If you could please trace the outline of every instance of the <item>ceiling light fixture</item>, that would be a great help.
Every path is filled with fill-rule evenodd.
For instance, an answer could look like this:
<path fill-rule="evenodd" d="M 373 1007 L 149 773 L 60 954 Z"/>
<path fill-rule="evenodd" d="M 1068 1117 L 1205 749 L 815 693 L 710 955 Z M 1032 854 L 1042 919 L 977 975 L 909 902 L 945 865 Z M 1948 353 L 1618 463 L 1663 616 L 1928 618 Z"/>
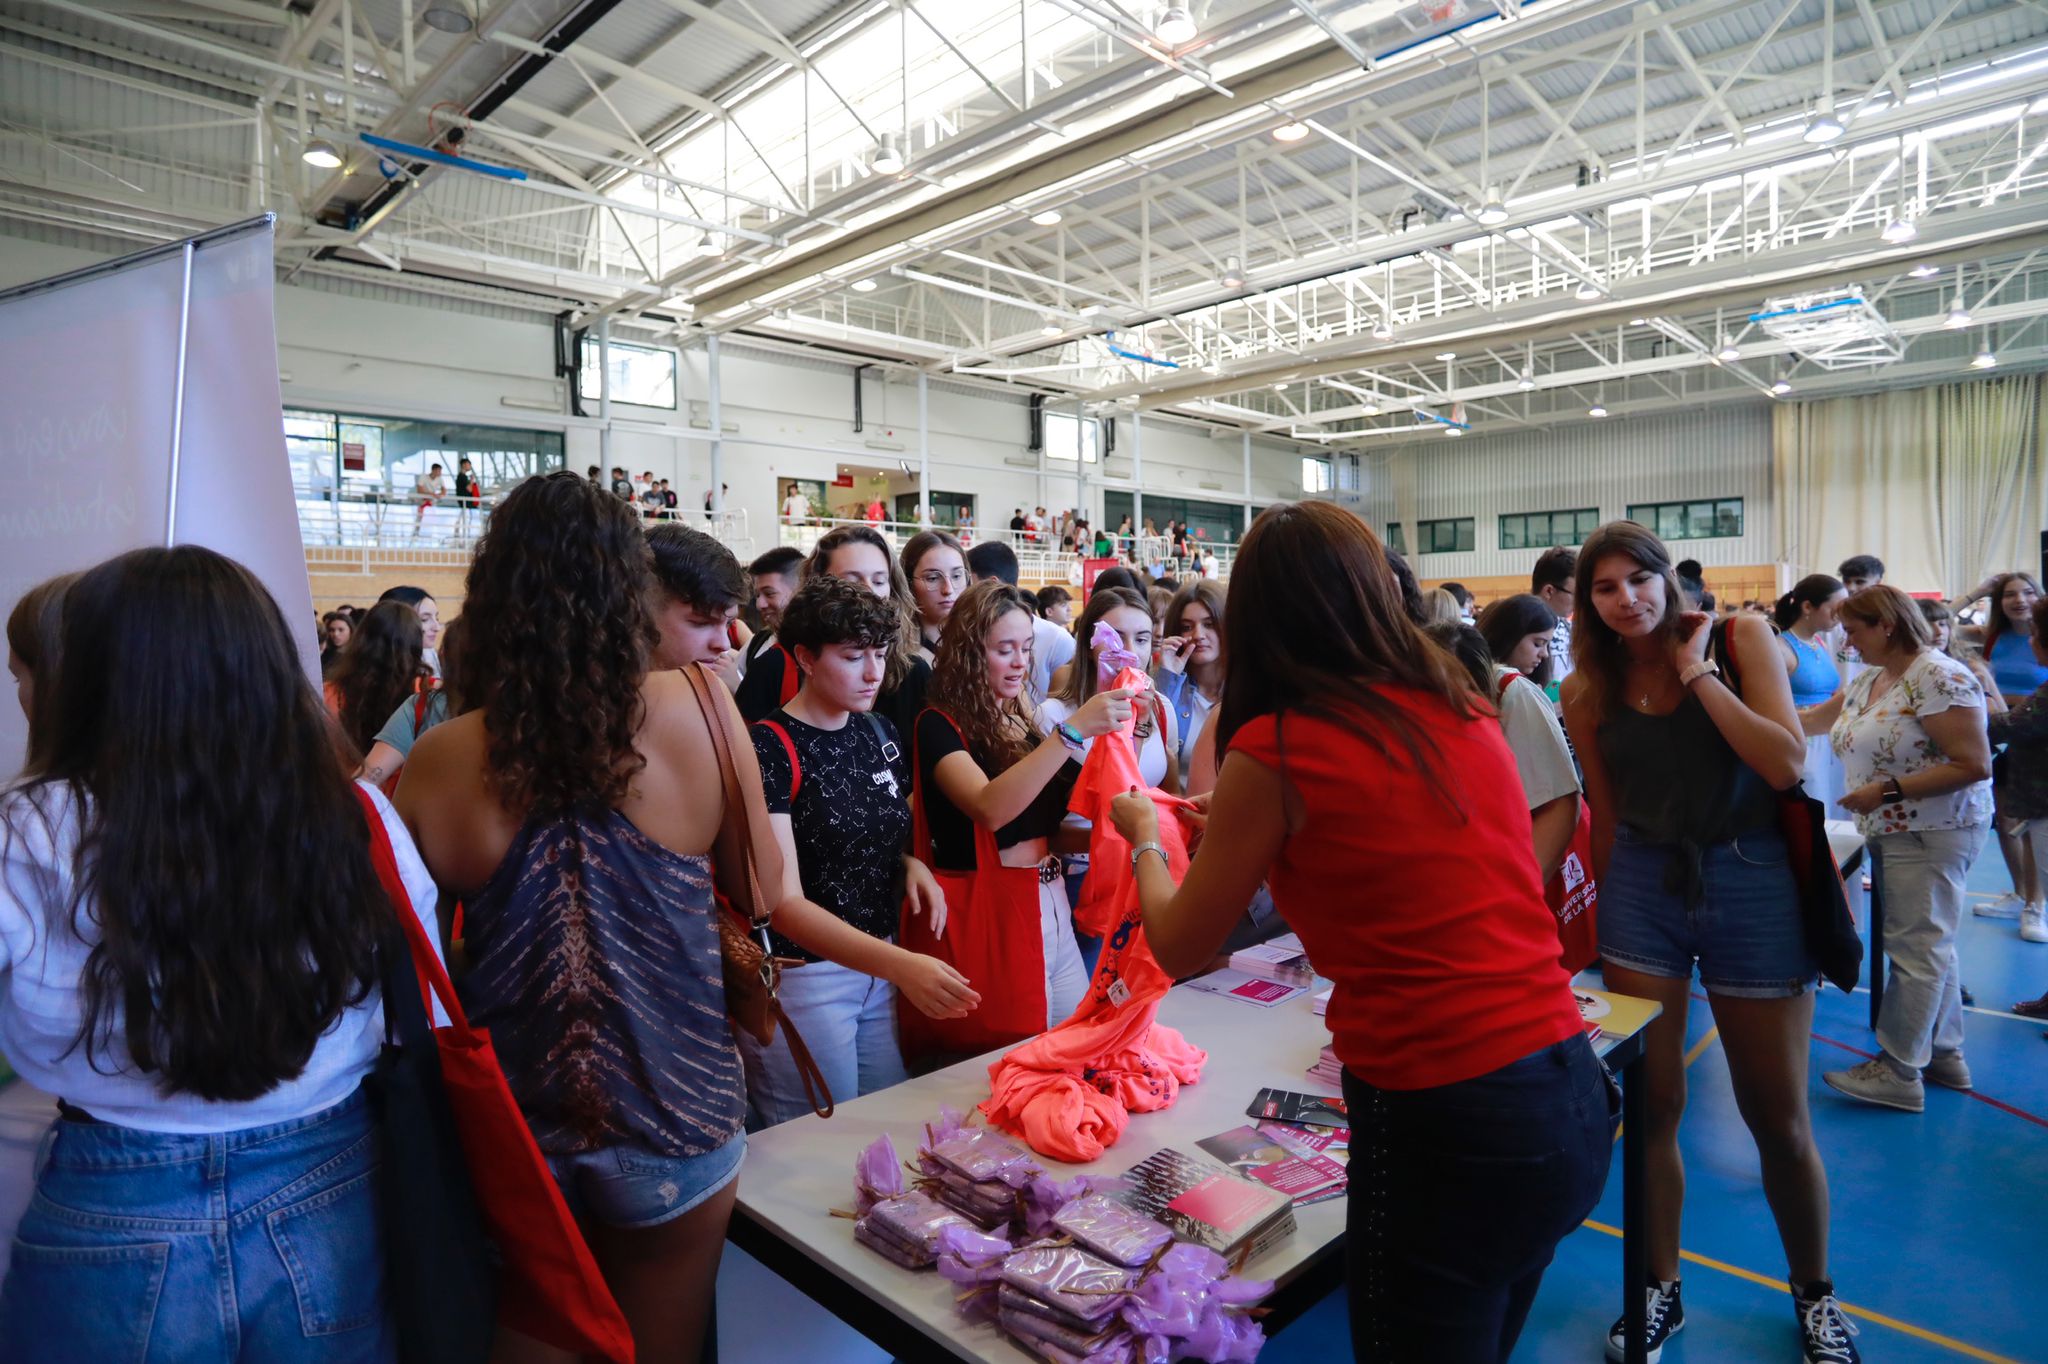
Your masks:
<path fill-rule="evenodd" d="M 1436 353 L 1434 358 L 1438 361 L 1448 363 L 1456 359 L 1456 352 L 1448 350 Z"/>
<path fill-rule="evenodd" d="M 1532 391 L 1537 387 L 1531 371 L 1528 367 L 1524 367 L 1518 380 L 1518 388 L 1523 391 Z"/>
<path fill-rule="evenodd" d="M 1311 130 L 1304 122 L 1290 121 L 1273 129 L 1272 136 L 1274 140 L 1284 143 L 1298 142 L 1306 138 Z"/>
<path fill-rule="evenodd" d="M 1719 346 L 1716 352 L 1716 359 L 1726 363 L 1731 363 L 1741 358 L 1741 351 L 1728 334 L 1722 333 Z"/>
<path fill-rule="evenodd" d="M 1156 37 L 1165 44 L 1176 47 L 1190 41 L 1196 36 L 1198 29 L 1188 6 L 1181 4 L 1168 4 L 1163 7 L 1153 30 Z"/>
<path fill-rule="evenodd" d="M 1245 285 L 1246 279 L 1241 258 L 1235 255 L 1230 255 L 1225 258 L 1223 270 L 1220 281 L 1226 288 L 1240 288 Z"/>
<path fill-rule="evenodd" d="M 1497 187 L 1490 186 L 1482 203 L 1475 216 L 1479 223 L 1490 226 L 1505 221 L 1509 215 Z"/>
<path fill-rule="evenodd" d="M 1789 395 L 1793 390 L 1793 386 L 1787 376 L 1781 375 L 1772 383 L 1770 392 L 1775 396 L 1782 397 Z"/>
<path fill-rule="evenodd" d="M 1835 115 L 1832 95 L 1822 98 L 1813 117 L 1807 125 L 1802 135 L 1804 142 L 1814 145 L 1824 145 L 1832 143 L 1844 135 L 1845 127 Z"/>
<path fill-rule="evenodd" d="M 1063 329 L 1058 319 L 1053 315 L 1049 313 L 1044 315 L 1041 328 L 1041 335 L 1051 337 L 1060 335 Z"/>
<path fill-rule="evenodd" d="M 421 19 L 427 26 L 444 33 L 458 35 L 473 31 L 474 21 L 464 0 L 437 0 L 421 12 Z"/>
<path fill-rule="evenodd" d="M 1943 326 L 1948 329 L 1957 329 L 1969 326 L 1971 322 L 1971 315 L 1966 306 L 1962 294 L 1958 290 L 1951 302 Z"/>
<path fill-rule="evenodd" d="M 1462 428 L 1456 425 L 1446 425 L 1444 428 L 1444 433 L 1447 438 L 1455 438 L 1460 437 L 1464 433 Z"/>
<path fill-rule="evenodd" d="M 854 280 L 850 286 L 853 291 L 859 293 L 869 293 L 875 291 L 878 286 L 876 280 L 870 277 Z"/>
<path fill-rule="evenodd" d="M 1063 221 L 1063 214 L 1058 208 L 1047 208 L 1031 215 L 1030 222 L 1035 225 L 1043 227 L 1049 227 L 1057 225 Z"/>
<path fill-rule="evenodd" d="M 1941 266 L 1931 263 L 1923 262 L 1912 269 L 1909 274 L 1912 278 L 1921 279 L 1929 278 L 1939 273 Z"/>
<path fill-rule="evenodd" d="M 1392 325 L 1385 317 L 1381 317 L 1374 325 L 1371 334 L 1374 339 L 1383 341 L 1392 339 L 1394 333 Z"/>
<path fill-rule="evenodd" d="M 1285 392 L 1289 385 L 1284 382 L 1279 382 L 1272 385 L 1273 390 L 1277 392 Z"/>
<path fill-rule="evenodd" d="M 344 158 L 334 142 L 324 137 L 313 137 L 302 150 L 302 162 L 320 169 L 336 169 L 343 165 Z"/>
<path fill-rule="evenodd" d="M 1999 363 L 1996 355 L 1990 347 L 1987 339 L 1970 362 L 1970 366 L 1975 369 L 1984 370 L 1995 368 Z"/>
<path fill-rule="evenodd" d="M 895 175 L 901 173 L 907 164 L 894 134 L 884 134 L 871 155 L 870 168 L 879 175 Z"/>
<path fill-rule="evenodd" d="M 1911 216 L 1900 216 L 1888 222 L 1880 234 L 1886 243 L 1897 245 L 1909 243 L 1918 237 L 1918 229 Z"/>
<path fill-rule="evenodd" d="M 1608 410 L 1603 403 L 1596 401 L 1588 410 L 1588 417 L 1595 419 L 1603 419 L 1609 415 Z"/>
<path fill-rule="evenodd" d="M 722 255 L 723 249 L 712 233 L 706 231 L 693 246 L 694 254 L 701 259 L 711 259 Z"/>
<path fill-rule="evenodd" d="M 1603 290 L 1598 284 L 1590 280 L 1585 280 L 1578 285 L 1575 296 L 1582 301 L 1590 301 L 1598 299 L 1602 296 Z"/>

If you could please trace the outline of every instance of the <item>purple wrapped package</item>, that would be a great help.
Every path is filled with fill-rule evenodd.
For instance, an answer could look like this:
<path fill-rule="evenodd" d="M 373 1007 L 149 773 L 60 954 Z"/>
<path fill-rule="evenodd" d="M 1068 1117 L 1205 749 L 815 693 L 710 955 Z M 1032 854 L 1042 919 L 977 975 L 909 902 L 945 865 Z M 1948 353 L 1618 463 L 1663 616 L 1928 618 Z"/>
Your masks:
<path fill-rule="evenodd" d="M 943 1227 L 938 1234 L 934 1247 L 940 1275 L 952 1282 L 966 1287 L 993 1283 L 1000 1279 L 1002 1261 L 1015 1249 L 1009 1240 L 962 1225 Z"/>
<path fill-rule="evenodd" d="M 874 1230 L 864 1218 L 856 1221 L 854 1231 L 856 1241 L 869 1247 L 890 1261 L 910 1270 L 918 1270 L 926 1267 L 932 1262 L 928 1259 L 920 1260 L 891 1238 Z"/>
<path fill-rule="evenodd" d="M 1025 1149 L 1002 1134 L 986 1128 L 975 1128 L 932 1144 L 926 1149 L 933 1159 L 971 1182 L 998 1180 L 1003 1171 L 1027 1161 L 1033 1171 L 1038 1168 Z"/>
<path fill-rule="evenodd" d="M 1094 1332 L 1079 1330 L 1046 1318 L 1006 1308 L 999 1308 L 997 1320 L 1001 1328 L 1011 1336 L 1035 1343 L 1049 1343 L 1078 1356 L 1091 1356 L 1121 1328 L 1116 1327 Z"/>
<path fill-rule="evenodd" d="M 905 1191 L 904 1168 L 890 1137 L 885 1133 L 862 1151 L 855 1161 L 856 1210 L 863 1215 L 878 1201 L 902 1195 Z"/>
<path fill-rule="evenodd" d="M 868 1222 L 903 1246 L 917 1248 L 927 1261 L 936 1254 L 937 1237 L 945 1227 L 965 1225 L 959 1213 L 924 1194 L 914 1192 L 876 1203 L 862 1220 Z"/>
<path fill-rule="evenodd" d="M 1107 1319 L 1126 1298 L 1137 1277 L 1128 1271 L 1076 1246 L 1034 1245 L 1017 1250 L 1003 1262 L 1002 1282 L 1057 1308 L 1076 1322 L 1092 1324 Z"/>
<path fill-rule="evenodd" d="M 1033 1238 L 1047 1238 L 1057 1235 L 1052 1220 L 1066 1205 L 1095 1191 L 1096 1178 L 1086 1175 L 1077 1175 L 1065 1181 L 1059 1181 L 1042 1172 L 1023 1186 L 1023 1228 L 1026 1236 Z"/>
<path fill-rule="evenodd" d="M 1090 1194 L 1067 1203 L 1052 1219 L 1054 1229 L 1115 1264 L 1130 1267 L 1145 1266 L 1172 1238 L 1171 1232 L 1161 1224 L 1101 1194 Z"/>

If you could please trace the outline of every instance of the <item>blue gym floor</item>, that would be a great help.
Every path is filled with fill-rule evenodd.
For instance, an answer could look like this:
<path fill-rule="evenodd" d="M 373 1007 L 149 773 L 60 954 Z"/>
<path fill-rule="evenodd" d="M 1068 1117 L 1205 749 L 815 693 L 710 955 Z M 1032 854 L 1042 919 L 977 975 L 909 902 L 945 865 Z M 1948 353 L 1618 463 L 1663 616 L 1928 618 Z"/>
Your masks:
<path fill-rule="evenodd" d="M 1860 1326 L 1859 1346 L 1869 1364 L 1937 1364 L 1962 1360 L 2048 1364 L 2040 1313 L 2022 1310 L 2048 1269 L 2034 1234 L 2048 1232 L 2048 1046 L 2043 1026 L 2001 1013 L 2014 1001 L 2048 991 L 2048 946 L 2020 942 L 2015 921 L 1965 917 L 1960 948 L 1964 977 L 1978 1004 L 1967 1020 L 1966 1052 L 1977 1088 L 1975 1097 L 1929 1087 L 1924 1116 L 1857 1105 L 1822 1085 L 1819 1072 L 1852 1064 L 1876 1047 L 1867 1025 L 1869 998 L 1828 988 L 1817 1005 L 1811 1105 L 1833 1199 L 1833 1270 L 1839 1294 Z M 1691 1100 L 1682 1135 L 1689 1181 L 1683 1236 L 1686 1327 L 1665 1350 L 1665 1364 L 1799 1360 L 1781 1248 L 1760 1187 L 1756 1158 L 1733 1102 L 1707 1010 L 1697 1005 L 1690 1014 Z M 1562 1243 L 1514 1357 L 1530 1364 L 1583 1364 L 1600 1360 L 1603 1334 L 1620 1309 L 1619 1159 L 1606 1197 L 1589 1224 Z M 721 1358 L 725 1364 L 864 1364 L 887 1357 L 743 1254 L 729 1247 L 720 1280 Z M 1272 1340 L 1265 1359 L 1349 1359 L 1347 1316 L 1341 1296 L 1332 1296 Z M 1973 893 L 1987 899 L 2009 885 L 1995 848 L 1988 848 L 1972 879 Z"/>

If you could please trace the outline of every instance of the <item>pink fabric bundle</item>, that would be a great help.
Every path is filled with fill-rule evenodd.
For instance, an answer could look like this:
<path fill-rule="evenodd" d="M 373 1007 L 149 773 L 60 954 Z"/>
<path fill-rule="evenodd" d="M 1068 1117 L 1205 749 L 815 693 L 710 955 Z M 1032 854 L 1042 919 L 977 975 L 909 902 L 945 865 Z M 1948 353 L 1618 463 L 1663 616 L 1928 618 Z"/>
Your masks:
<path fill-rule="evenodd" d="M 1130 1113 L 1161 1110 L 1173 1104 L 1180 1084 L 1197 1082 L 1207 1056 L 1174 1030 L 1155 1024 L 1158 1003 L 1172 983 L 1146 948 L 1128 846 L 1108 818 L 1109 803 L 1118 793 L 1143 788 L 1129 728 L 1093 744 L 1069 808 L 1092 821 L 1090 901 L 1098 890 L 1116 909 L 1115 923 L 1084 1002 L 1060 1025 L 1010 1052 L 990 1067 L 991 1097 L 979 1107 L 992 1124 L 1019 1137 L 1042 1155 L 1076 1164 L 1095 1160 L 1123 1134 Z M 1174 879 L 1184 877 L 1189 856 L 1176 812 L 1187 803 L 1153 788 L 1149 793 L 1162 812 L 1160 837 Z M 1113 680 L 1116 687 L 1145 687 L 1144 675 L 1128 667 Z"/>

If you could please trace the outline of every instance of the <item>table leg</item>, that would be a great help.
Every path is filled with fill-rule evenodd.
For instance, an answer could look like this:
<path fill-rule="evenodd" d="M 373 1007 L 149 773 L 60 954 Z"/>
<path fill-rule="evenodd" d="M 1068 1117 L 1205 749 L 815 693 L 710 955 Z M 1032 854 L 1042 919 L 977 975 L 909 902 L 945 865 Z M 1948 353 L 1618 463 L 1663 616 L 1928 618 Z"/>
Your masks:
<path fill-rule="evenodd" d="M 1874 1032 L 1877 1026 L 1885 988 L 1884 919 L 1883 915 L 1881 857 L 1874 840 L 1866 843 L 1866 864 L 1870 875 L 1871 887 L 1866 897 L 1869 923 L 1869 1026 Z"/>
<path fill-rule="evenodd" d="M 1648 1281 L 1647 1258 L 1648 1249 L 1643 1233 L 1645 1167 L 1644 1142 L 1646 1114 L 1642 1051 L 1623 1068 L 1622 1203 L 1624 1300 L 1623 1309 L 1625 1364 L 1647 1364 L 1645 1285 Z"/>

